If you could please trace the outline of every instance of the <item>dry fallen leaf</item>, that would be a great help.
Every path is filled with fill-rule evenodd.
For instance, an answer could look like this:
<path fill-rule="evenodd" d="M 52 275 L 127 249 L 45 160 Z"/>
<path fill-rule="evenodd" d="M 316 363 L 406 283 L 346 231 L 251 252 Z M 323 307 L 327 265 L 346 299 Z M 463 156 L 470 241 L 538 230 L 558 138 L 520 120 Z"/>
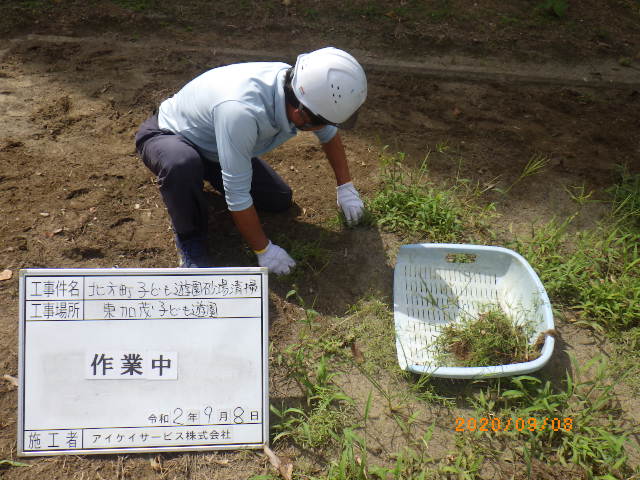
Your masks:
<path fill-rule="evenodd" d="M 12 271 L 8 269 L 6 269 L 1 272 L 0 273 L 0 281 L 8 280 L 12 278 Z"/>
<path fill-rule="evenodd" d="M 363 363 L 365 360 L 364 356 L 362 352 L 358 347 L 354 341 L 351 345 L 351 350 L 355 361 L 359 364 Z"/>
<path fill-rule="evenodd" d="M 153 471 L 161 473 L 162 471 L 162 459 L 158 454 L 158 456 L 150 458 L 150 464 L 151 468 Z"/>
<path fill-rule="evenodd" d="M 277 470 L 279 470 L 281 466 L 281 461 L 277 455 L 266 445 L 264 445 L 263 448 L 264 453 L 266 454 L 272 466 Z"/>
<path fill-rule="evenodd" d="M 288 462 L 281 468 L 280 472 L 284 479 L 286 480 L 290 480 L 292 479 L 293 467 L 292 463 Z"/>
<path fill-rule="evenodd" d="M 266 445 L 264 445 L 263 449 L 269 460 L 271 464 L 274 468 L 285 480 L 292 480 L 293 466 L 291 462 L 284 462 Z"/>
<path fill-rule="evenodd" d="M 3 374 L 3 379 L 7 381 L 13 385 L 14 386 L 18 387 L 19 385 L 17 378 L 14 377 L 6 374 L 4 376 Z"/>
<path fill-rule="evenodd" d="M 50 232 L 51 231 L 48 231 L 44 232 L 44 236 L 48 238 L 51 238 L 56 235 L 62 233 L 64 229 L 62 228 L 58 228 L 54 230 Z"/>

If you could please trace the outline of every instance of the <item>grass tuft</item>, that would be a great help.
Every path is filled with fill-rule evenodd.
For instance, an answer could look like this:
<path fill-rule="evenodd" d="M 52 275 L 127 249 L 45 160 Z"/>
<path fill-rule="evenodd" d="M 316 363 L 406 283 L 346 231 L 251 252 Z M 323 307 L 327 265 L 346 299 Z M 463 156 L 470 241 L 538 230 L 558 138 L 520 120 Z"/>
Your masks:
<path fill-rule="evenodd" d="M 556 18 L 563 18 L 566 16 L 566 12 L 568 8 L 568 0 L 544 0 L 538 5 L 538 9 L 545 14 L 550 15 Z"/>
<path fill-rule="evenodd" d="M 619 181 L 612 187 L 608 191 L 612 197 L 614 209 L 614 215 L 618 220 L 619 223 L 627 224 L 628 229 L 637 231 L 640 230 L 640 173 L 632 175 L 626 167 L 620 167 L 619 172 L 620 172 Z"/>
<path fill-rule="evenodd" d="M 427 180 L 427 166 L 426 159 L 416 174 L 407 174 L 403 165 L 404 155 L 400 153 L 392 157 L 383 153 L 382 158 L 381 188 L 367 206 L 375 221 L 384 230 L 398 233 L 404 236 L 427 235 L 430 241 L 439 242 L 451 242 L 461 237 L 464 232 L 466 211 L 451 190 L 438 190 Z"/>
<path fill-rule="evenodd" d="M 562 307 L 575 311 L 579 317 L 579 322 L 609 336 L 615 337 L 640 326 L 640 175 L 633 176 L 624 171 L 619 183 L 609 190 L 612 196 L 610 217 L 593 229 L 571 234 L 570 229 L 573 217 L 562 222 L 554 221 L 536 228 L 528 242 L 517 241 L 514 248 L 524 255 L 537 271 L 556 307 Z"/>

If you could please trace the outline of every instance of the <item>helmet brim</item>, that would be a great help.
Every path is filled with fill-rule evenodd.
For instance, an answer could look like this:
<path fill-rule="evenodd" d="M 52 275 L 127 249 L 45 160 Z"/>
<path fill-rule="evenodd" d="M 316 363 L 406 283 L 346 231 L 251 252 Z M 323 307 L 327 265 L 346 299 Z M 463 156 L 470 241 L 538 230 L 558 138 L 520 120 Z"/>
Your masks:
<path fill-rule="evenodd" d="M 357 122 L 358 117 L 359 113 L 359 110 L 356 110 L 353 115 L 343 122 L 340 123 L 336 126 L 340 129 L 345 130 L 350 130 L 354 128 Z"/>

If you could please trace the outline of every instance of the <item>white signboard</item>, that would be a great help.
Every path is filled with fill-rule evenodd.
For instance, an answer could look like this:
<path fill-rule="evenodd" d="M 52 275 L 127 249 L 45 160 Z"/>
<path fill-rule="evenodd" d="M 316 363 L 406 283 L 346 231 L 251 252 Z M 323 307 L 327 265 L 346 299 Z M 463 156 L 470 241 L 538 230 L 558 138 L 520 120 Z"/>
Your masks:
<path fill-rule="evenodd" d="M 267 272 L 265 268 L 212 269 L 27 269 L 20 272 L 19 397 L 18 452 L 21 456 L 253 448 L 259 448 L 268 442 L 268 301 Z"/>

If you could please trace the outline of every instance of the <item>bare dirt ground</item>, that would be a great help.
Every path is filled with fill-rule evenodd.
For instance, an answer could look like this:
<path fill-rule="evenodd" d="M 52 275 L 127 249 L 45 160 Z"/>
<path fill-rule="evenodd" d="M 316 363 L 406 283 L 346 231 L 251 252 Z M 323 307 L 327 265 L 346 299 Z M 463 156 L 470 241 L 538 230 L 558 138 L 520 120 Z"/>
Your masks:
<path fill-rule="evenodd" d="M 617 165 L 627 164 L 633 173 L 640 170 L 640 7 L 636 1 L 584 1 L 569 7 L 566 18 L 554 19 L 536 12 L 532 2 L 408 2 L 184 2 L 169 6 L 149 1 L 96 3 L 55 1 L 4 2 L 0 31 L 0 270 L 11 269 L 14 278 L 0 283 L 0 374 L 17 375 L 18 270 L 29 267 L 170 267 L 178 265 L 169 222 L 152 176 L 136 156 L 132 138 L 136 129 L 159 102 L 197 74 L 216 66 L 239 61 L 276 59 L 295 62 L 295 54 L 331 44 L 354 52 L 366 67 L 371 87 L 358 129 L 344 134 L 354 181 L 365 198 L 373 195 L 378 185 L 379 154 L 387 144 L 389 152 L 405 151 L 407 164 L 418 165 L 429 152 L 430 176 L 444 183 L 457 175 L 483 185 L 510 185 L 533 154 L 544 154 L 552 160 L 544 172 L 517 185 L 507 197 L 489 194 L 486 201 L 496 201 L 501 216 L 493 228 L 501 234 L 526 234 L 536 222 L 569 216 L 578 210 L 565 187 L 582 186 L 597 199 L 614 180 Z M 319 243 L 331 253 L 327 265 L 303 265 L 294 288 L 323 315 L 343 315 L 348 307 L 370 293 L 390 298 L 394 257 L 400 239 L 371 227 L 345 229 L 336 223 L 334 180 L 312 135 L 301 135 L 266 157 L 294 188 L 295 207 L 287 214 L 262 216 L 266 232 L 275 239 Z M 163 456 L 161 468 L 146 456 L 96 458 L 78 457 L 32 460 L 32 468 L 0 470 L 6 479 L 57 478 L 244 478 L 267 471 L 266 460 L 254 452 L 224 454 Z M 211 247 L 218 266 L 255 264 L 235 231 L 220 194 L 211 191 Z M 292 280 L 272 279 L 272 341 L 288 343 L 300 309 L 284 298 Z M 0 459 L 14 458 L 17 391 L 8 382 L 0 383 Z M 565 351 L 575 351 L 585 359 L 601 349 L 587 332 L 560 324 Z M 596 222 L 604 207 L 587 203 L 575 225 L 578 229 Z M 273 383 L 278 396 L 286 394 L 288 383 L 275 373 Z M 638 415 L 638 405 L 629 399 L 627 410 Z"/>

